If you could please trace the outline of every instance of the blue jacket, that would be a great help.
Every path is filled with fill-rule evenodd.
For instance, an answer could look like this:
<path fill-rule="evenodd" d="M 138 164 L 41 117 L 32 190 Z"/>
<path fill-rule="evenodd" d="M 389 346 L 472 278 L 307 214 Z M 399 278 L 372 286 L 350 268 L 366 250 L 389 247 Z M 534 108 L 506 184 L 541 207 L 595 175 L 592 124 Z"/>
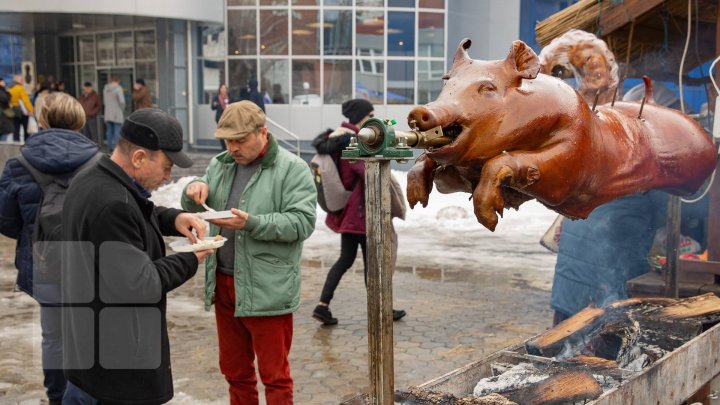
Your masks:
<path fill-rule="evenodd" d="M 612 301 L 628 297 L 625 285 L 628 280 L 649 271 L 649 264 L 646 257 L 651 247 L 660 217 L 664 217 L 664 211 L 667 195 L 658 191 L 651 191 L 647 193 L 631 195 L 600 206 L 594 210 L 586 220 L 564 220 L 560 240 L 551 297 L 551 307 L 569 317 L 592 303 L 601 306 Z"/>
<path fill-rule="evenodd" d="M 16 158 L 8 159 L 0 179 L 0 233 L 6 236 L 17 240 L 15 260 L 15 265 L 18 270 L 17 288 L 31 295 L 33 282 L 31 241 L 37 207 L 42 197 L 42 192 L 30 173 L 24 168 Z M 80 133 L 62 129 L 50 129 L 41 131 L 30 137 L 22 148 L 21 153 L 27 161 L 40 171 L 51 174 L 61 174 L 75 170 L 98 152 L 98 146 Z"/>

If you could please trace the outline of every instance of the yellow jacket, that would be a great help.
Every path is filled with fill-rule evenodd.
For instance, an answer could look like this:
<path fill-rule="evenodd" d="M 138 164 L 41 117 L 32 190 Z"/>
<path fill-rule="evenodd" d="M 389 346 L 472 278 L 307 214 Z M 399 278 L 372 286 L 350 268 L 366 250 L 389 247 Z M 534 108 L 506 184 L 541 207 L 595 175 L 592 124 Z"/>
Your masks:
<path fill-rule="evenodd" d="M 10 106 L 15 107 L 20 106 L 19 102 L 22 98 L 22 100 L 27 110 L 29 115 L 34 113 L 33 107 L 22 85 L 18 84 L 14 84 L 9 90 L 11 96 L 10 101 Z"/>

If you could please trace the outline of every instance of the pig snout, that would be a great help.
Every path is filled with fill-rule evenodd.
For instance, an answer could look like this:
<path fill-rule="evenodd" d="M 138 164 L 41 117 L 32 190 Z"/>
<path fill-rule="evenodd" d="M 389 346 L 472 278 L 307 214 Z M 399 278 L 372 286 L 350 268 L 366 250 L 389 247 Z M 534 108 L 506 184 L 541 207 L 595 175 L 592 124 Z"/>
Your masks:
<path fill-rule="evenodd" d="M 417 106 L 411 110 L 408 116 L 408 124 L 413 128 L 413 120 L 416 124 L 418 129 L 423 130 L 427 130 L 439 126 L 445 126 L 454 122 L 455 116 L 457 114 L 452 114 L 447 108 L 443 108 L 439 106 L 431 106 L 429 104 L 425 106 Z"/>

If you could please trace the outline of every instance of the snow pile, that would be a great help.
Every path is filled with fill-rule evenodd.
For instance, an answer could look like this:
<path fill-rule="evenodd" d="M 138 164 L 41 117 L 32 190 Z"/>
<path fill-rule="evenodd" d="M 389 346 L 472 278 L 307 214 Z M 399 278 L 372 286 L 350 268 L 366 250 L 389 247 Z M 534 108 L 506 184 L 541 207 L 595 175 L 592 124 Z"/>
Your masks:
<path fill-rule="evenodd" d="M 518 211 L 513 210 L 505 211 L 494 233 L 481 226 L 475 218 L 469 193 L 442 194 L 434 190 L 430 196 L 428 205 L 425 209 L 419 205 L 412 210 L 408 208 L 405 221 L 393 220 L 398 235 L 400 259 L 411 258 L 413 264 L 472 267 L 481 268 L 487 264 L 516 271 L 529 270 L 553 271 L 555 257 L 539 245 L 538 241 L 557 215 L 534 200 L 524 203 Z M 339 253 L 339 236 L 324 226 L 326 213 L 318 207 L 315 233 L 305 242 L 304 257 L 334 256 Z M 179 208 L 180 195 L 185 186 L 193 177 L 184 177 L 155 191 L 151 199 L 158 205 Z M 392 170 L 404 190 L 406 186 L 406 172 Z"/>

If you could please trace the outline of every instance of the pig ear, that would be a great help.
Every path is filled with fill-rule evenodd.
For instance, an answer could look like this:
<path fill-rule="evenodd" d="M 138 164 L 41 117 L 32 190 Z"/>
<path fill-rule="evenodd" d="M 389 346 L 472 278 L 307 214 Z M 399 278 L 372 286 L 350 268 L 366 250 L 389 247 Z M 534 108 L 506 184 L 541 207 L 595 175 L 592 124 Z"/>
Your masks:
<path fill-rule="evenodd" d="M 515 70 L 520 78 L 528 79 L 532 79 L 536 78 L 539 72 L 540 68 L 539 60 L 535 52 L 522 41 L 515 40 L 505 62 L 514 70 Z"/>
<path fill-rule="evenodd" d="M 468 38 L 464 38 L 460 43 L 456 51 L 453 61 L 453 66 L 458 66 L 471 61 L 471 59 L 468 54 L 466 50 L 470 48 L 472 41 Z"/>

